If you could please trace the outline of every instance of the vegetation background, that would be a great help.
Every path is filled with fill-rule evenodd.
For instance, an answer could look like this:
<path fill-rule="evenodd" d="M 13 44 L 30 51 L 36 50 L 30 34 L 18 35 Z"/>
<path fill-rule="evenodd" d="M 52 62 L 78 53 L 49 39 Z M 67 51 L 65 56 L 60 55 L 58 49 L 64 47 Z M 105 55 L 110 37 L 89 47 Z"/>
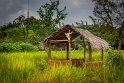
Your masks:
<path fill-rule="evenodd" d="M 40 7 L 38 11 L 37 11 L 40 17 L 40 19 L 36 19 L 36 18 L 32 16 L 27 18 L 25 16 L 21 15 L 18 17 L 12 22 L 2 26 L 0 26 L 0 83 L 68 83 L 103 83 L 123 83 L 124 79 L 124 50 L 123 52 L 124 46 L 124 10 L 124 4 L 123 0 L 92 0 L 95 6 L 93 11 L 94 17 L 90 16 L 89 17 L 93 22 L 92 26 L 82 20 L 79 22 L 73 23 L 72 26 L 78 26 L 79 28 L 86 29 L 90 31 L 94 34 L 100 37 L 105 40 L 110 44 L 112 48 L 107 50 L 105 50 L 104 58 L 104 62 L 103 66 L 92 66 L 92 64 L 88 67 L 77 67 L 69 65 L 61 65 L 57 66 L 55 65 L 50 68 L 48 68 L 48 58 L 44 50 L 43 40 L 49 35 L 53 33 L 55 31 L 59 29 L 58 25 L 60 26 L 65 25 L 60 22 L 63 20 L 68 16 L 66 10 L 66 6 L 62 9 L 60 11 L 59 6 L 60 5 L 59 0 L 50 0 L 50 2 L 45 4 Z M 83 58 L 83 45 L 78 42 L 75 42 L 73 48 L 76 49 L 71 52 L 72 56 L 72 58 Z M 52 59 L 62 59 L 66 57 L 65 55 L 65 51 L 61 50 L 54 51 L 53 49 L 52 54 Z M 95 49 L 93 53 L 93 61 L 99 61 L 100 59 L 100 51 Z M 88 54 L 86 54 L 86 58 L 88 62 Z"/>
<path fill-rule="evenodd" d="M 43 5 L 41 5 L 41 7 L 37 11 L 40 17 L 40 19 L 36 19 L 36 18 L 32 16 L 28 17 L 28 18 L 22 15 L 18 17 L 12 22 L 2 26 L 0 26 L 0 42 L 9 42 L 13 43 L 18 42 L 27 42 L 37 46 L 42 45 L 43 39 L 58 29 L 59 29 L 60 26 L 64 25 L 64 24 L 60 22 L 65 19 L 67 15 L 66 6 L 62 9 L 60 11 L 59 7 L 60 3 L 59 0 L 53 1 L 55 0 L 50 0 L 50 2 Z M 124 19 L 123 8 L 124 10 L 123 0 L 116 1 L 112 0 L 113 1 L 107 0 L 100 1 L 98 0 L 92 0 L 95 6 L 93 11 L 94 17 L 90 16 L 88 17 L 92 20 L 93 24 L 92 25 L 88 25 L 88 23 L 83 21 L 83 19 L 79 22 L 78 22 L 71 24 L 77 26 L 80 28 L 87 29 L 89 30 L 96 35 L 104 39 L 115 49 L 124 49 Z M 60 25 L 59 27 L 56 25 Z"/>

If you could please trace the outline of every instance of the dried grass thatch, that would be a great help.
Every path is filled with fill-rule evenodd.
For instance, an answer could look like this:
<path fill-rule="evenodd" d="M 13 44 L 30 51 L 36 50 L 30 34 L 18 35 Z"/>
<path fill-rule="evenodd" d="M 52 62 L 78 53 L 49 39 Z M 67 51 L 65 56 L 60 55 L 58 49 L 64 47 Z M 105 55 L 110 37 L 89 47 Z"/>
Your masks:
<path fill-rule="evenodd" d="M 51 43 L 53 43 L 49 41 L 52 40 L 64 40 L 59 42 L 60 43 L 66 43 L 69 41 L 63 41 L 68 39 L 67 38 L 65 34 L 66 33 L 68 33 L 70 29 L 71 33 L 72 31 L 71 37 L 71 41 L 77 37 L 77 36 L 82 35 L 90 44 L 92 48 L 102 49 L 106 49 L 110 47 L 108 43 L 104 40 L 99 37 L 98 37 L 94 35 L 90 32 L 87 30 L 76 27 L 70 26 L 71 25 L 66 25 L 64 26 L 57 31 L 55 32 L 44 40 L 45 45 L 46 44 Z"/>

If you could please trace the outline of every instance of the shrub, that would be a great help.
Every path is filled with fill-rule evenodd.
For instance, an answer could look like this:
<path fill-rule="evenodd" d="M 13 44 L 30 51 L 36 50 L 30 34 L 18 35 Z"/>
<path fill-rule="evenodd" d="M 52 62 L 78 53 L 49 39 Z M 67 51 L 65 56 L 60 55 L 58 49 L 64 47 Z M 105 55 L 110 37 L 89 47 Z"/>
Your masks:
<path fill-rule="evenodd" d="M 33 45 L 29 43 L 19 42 L 15 42 L 17 43 L 0 43 L 0 52 L 9 52 L 22 51 L 38 51 L 38 47 Z"/>
<path fill-rule="evenodd" d="M 1 43 L 0 46 L 0 52 L 7 52 L 14 51 L 15 50 L 14 46 L 10 43 Z"/>
<path fill-rule="evenodd" d="M 113 66 L 118 66 L 123 65 L 124 59 L 123 61 L 123 57 L 120 52 L 116 52 L 113 50 L 109 49 L 107 52 L 107 54 L 106 61 L 107 59 L 107 64 Z"/>
<path fill-rule="evenodd" d="M 33 45 L 30 43 L 25 43 L 23 42 L 19 44 L 21 47 L 21 51 L 38 51 L 38 47 Z M 17 45 L 18 45 L 18 44 L 17 43 Z"/>

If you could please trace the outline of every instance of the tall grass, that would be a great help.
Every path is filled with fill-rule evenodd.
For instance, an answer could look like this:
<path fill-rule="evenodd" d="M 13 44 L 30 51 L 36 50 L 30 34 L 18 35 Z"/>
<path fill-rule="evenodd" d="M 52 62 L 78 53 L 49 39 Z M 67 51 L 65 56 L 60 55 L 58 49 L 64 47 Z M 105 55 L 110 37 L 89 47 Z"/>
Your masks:
<path fill-rule="evenodd" d="M 29 78 L 39 70 L 41 70 L 45 68 L 46 68 L 47 62 L 46 64 L 47 57 L 44 52 L 28 52 L 20 53 L 22 52 L 17 52 L 15 53 L 1 53 L 0 56 L 0 68 L 1 66 L 0 71 L 0 82 L 9 83 L 17 83 L 21 82 L 22 83 L 26 81 L 28 81 Z"/>
<path fill-rule="evenodd" d="M 76 66 L 71 67 L 71 66 L 60 65 L 58 66 L 54 66 L 50 69 L 47 69 L 42 73 L 41 78 L 42 80 L 39 82 L 46 83 L 123 83 L 124 79 L 124 74 L 123 70 L 116 70 L 115 68 L 101 67 L 97 67 L 93 68 L 95 67 L 91 68 L 93 67 L 89 68 L 90 67 L 86 68 L 88 67 L 83 68 L 79 67 L 74 67 Z"/>
<path fill-rule="evenodd" d="M 45 51 L 41 51 L 43 52 L 23 52 L 5 53 L 0 53 L 0 83 L 123 83 L 124 79 L 124 66 L 123 64 L 118 66 L 106 65 L 106 64 L 100 67 L 77 67 L 69 65 L 61 65 L 57 66 L 55 65 L 49 68 L 47 62 L 47 55 Z M 66 58 L 66 51 L 52 51 L 52 59 L 61 59 Z M 83 51 L 72 51 L 71 53 L 71 57 L 74 58 L 83 58 Z M 93 54 L 93 60 L 100 60 L 101 55 L 100 51 L 94 51 Z M 106 52 L 105 54 L 105 59 L 103 60 L 107 61 L 107 59 L 106 59 L 108 54 Z M 120 55 L 122 56 L 124 55 L 124 51 L 122 51 Z M 88 61 L 88 52 L 86 55 Z M 111 56 L 111 53 L 110 54 Z"/>
<path fill-rule="evenodd" d="M 52 51 L 51 54 L 52 59 L 66 59 L 66 53 L 67 55 L 66 51 Z M 83 51 L 84 50 L 72 50 L 70 53 L 72 59 L 83 59 L 84 58 Z M 101 51 L 97 50 L 96 50 L 92 52 L 92 60 L 95 61 L 101 60 L 101 54 L 102 56 Z M 86 53 L 86 58 L 87 62 L 89 58 L 89 55 L 87 51 Z M 106 56 L 106 51 L 105 54 Z"/>

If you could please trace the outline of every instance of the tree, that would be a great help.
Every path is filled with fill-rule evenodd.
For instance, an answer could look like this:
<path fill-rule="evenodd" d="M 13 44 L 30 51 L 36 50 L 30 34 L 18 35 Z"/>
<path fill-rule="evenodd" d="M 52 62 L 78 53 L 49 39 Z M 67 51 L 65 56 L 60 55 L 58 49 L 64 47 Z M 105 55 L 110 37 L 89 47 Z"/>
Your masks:
<path fill-rule="evenodd" d="M 27 36 L 28 36 L 28 30 L 27 30 L 27 26 L 26 26 L 27 24 L 25 23 L 25 20 L 26 19 L 24 15 L 21 15 L 18 17 L 13 21 L 14 24 L 18 25 L 18 27 L 21 27 L 24 28 L 24 39 L 25 39 L 25 41 L 27 40 Z M 26 25 L 25 25 L 26 24 Z"/>
<path fill-rule="evenodd" d="M 32 16 L 28 18 L 25 18 L 25 16 L 21 15 L 20 16 L 16 18 L 13 22 L 13 24 L 18 25 L 18 27 L 20 27 L 24 29 L 23 32 L 24 30 L 24 41 L 27 42 L 31 41 L 30 38 L 30 32 L 35 33 L 32 31 L 36 31 L 37 29 L 37 27 L 34 27 L 34 25 L 38 25 L 39 28 L 39 24 L 41 24 L 36 22 L 36 21 L 40 21 Z"/>
<path fill-rule="evenodd" d="M 95 17 L 97 17 L 102 24 L 108 26 L 112 26 L 110 27 L 116 28 L 116 29 L 118 32 L 117 36 L 118 34 L 118 50 L 121 49 L 121 46 L 124 35 L 124 1 L 122 0 L 91 0 L 93 1 L 95 5 L 93 13 Z"/>
<path fill-rule="evenodd" d="M 4 42 L 2 41 L 9 42 L 15 42 L 19 41 L 28 42 L 32 43 L 32 40 L 34 41 L 34 39 L 32 39 L 33 37 L 35 34 L 36 30 L 38 30 L 37 27 L 33 26 L 36 25 L 38 25 L 35 21 L 40 21 L 38 20 L 32 16 L 29 18 L 25 18 L 25 16 L 21 15 L 20 16 L 16 18 L 13 22 L 14 23 L 9 23 L 3 26 L 1 26 L 0 31 L 0 42 Z M 39 22 L 39 24 L 39 25 L 41 24 Z"/>
<path fill-rule="evenodd" d="M 56 29 L 56 25 L 59 23 L 60 23 L 61 20 L 64 20 L 67 14 L 66 12 L 65 14 L 66 6 L 61 10 L 59 8 L 59 0 L 50 0 L 50 3 L 47 3 L 43 5 L 40 6 L 42 7 L 40 7 L 38 12 L 40 17 L 43 24 L 42 23 L 41 27 L 47 30 L 45 30 L 46 36 L 47 36 Z"/>
<path fill-rule="evenodd" d="M 65 14 L 66 7 L 64 7 L 61 11 L 59 8 L 59 0 L 50 0 L 50 3 L 46 3 L 46 4 L 41 6 L 38 12 L 41 19 L 37 19 L 32 16 L 28 18 L 25 18 L 25 16 L 21 15 L 14 20 L 13 23 L 10 23 L 0 27 L 0 42 L 16 42 L 18 41 L 29 42 L 35 45 L 38 45 L 44 38 L 50 34 L 56 29 L 56 25 L 60 23 L 61 20 L 64 20 L 67 14 L 66 12 Z"/>

